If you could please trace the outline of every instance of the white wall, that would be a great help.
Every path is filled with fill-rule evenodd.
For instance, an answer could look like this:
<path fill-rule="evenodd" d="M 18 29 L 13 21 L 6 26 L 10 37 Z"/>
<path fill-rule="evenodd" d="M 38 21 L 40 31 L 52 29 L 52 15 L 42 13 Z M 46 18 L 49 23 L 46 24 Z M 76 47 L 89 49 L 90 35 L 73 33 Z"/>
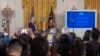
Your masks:
<path fill-rule="evenodd" d="M 72 9 L 73 5 L 79 10 L 84 10 L 84 0 L 64 0 L 64 3 L 63 0 L 57 0 L 57 9 L 56 14 L 57 12 L 56 17 L 57 28 L 60 29 L 65 25 L 65 11 L 68 10 Z M 82 32 L 82 29 L 78 29 L 77 31 L 75 28 L 75 32 L 78 33 L 76 34 L 80 36 L 83 35 L 84 29 Z M 80 32 L 80 30 L 81 30 L 81 31 Z M 83 34 L 80 34 L 81 33 Z"/>
<path fill-rule="evenodd" d="M 1 20 L 5 18 L 1 15 L 1 11 L 8 3 L 9 5 L 15 12 L 15 16 L 12 17 L 10 21 L 10 35 L 12 35 L 15 31 L 17 28 L 22 27 L 23 27 L 23 15 L 22 4 L 22 0 L 0 0 L 0 31 L 2 31 L 2 26 L 1 28 L 2 23 Z"/>
<path fill-rule="evenodd" d="M 65 24 L 65 11 L 68 10 L 72 9 L 72 8 L 74 4 L 76 8 L 80 10 L 83 10 L 84 8 L 84 0 L 64 0 L 64 3 L 63 0 L 57 0 L 57 9 L 56 14 L 57 12 L 56 17 L 57 28 L 61 29 Z"/>

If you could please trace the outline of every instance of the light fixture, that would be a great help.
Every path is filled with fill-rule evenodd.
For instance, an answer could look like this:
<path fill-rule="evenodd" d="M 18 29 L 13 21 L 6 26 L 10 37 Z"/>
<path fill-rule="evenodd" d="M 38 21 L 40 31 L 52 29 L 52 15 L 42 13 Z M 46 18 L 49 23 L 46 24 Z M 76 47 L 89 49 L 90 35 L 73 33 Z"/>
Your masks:
<path fill-rule="evenodd" d="M 10 24 L 9 23 L 11 18 L 14 14 L 14 10 L 12 10 L 12 8 L 7 4 L 8 5 L 4 8 L 3 9 L 1 12 L 4 17 L 6 21 L 7 29 L 8 34 L 10 34 L 10 28 L 9 30 L 10 26 L 9 27 Z"/>
<path fill-rule="evenodd" d="M 2 11 L 2 15 L 7 19 L 5 20 L 9 20 L 14 14 L 14 10 L 12 10 L 12 9 L 7 3 L 7 5 Z"/>

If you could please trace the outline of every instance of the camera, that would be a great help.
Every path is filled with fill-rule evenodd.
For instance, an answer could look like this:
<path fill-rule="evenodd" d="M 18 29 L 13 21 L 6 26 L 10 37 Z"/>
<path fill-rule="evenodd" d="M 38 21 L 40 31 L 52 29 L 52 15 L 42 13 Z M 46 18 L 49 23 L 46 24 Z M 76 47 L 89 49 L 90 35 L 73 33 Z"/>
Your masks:
<path fill-rule="evenodd" d="M 25 35 L 29 34 L 28 33 L 27 29 L 22 29 L 21 32 L 21 34 Z"/>

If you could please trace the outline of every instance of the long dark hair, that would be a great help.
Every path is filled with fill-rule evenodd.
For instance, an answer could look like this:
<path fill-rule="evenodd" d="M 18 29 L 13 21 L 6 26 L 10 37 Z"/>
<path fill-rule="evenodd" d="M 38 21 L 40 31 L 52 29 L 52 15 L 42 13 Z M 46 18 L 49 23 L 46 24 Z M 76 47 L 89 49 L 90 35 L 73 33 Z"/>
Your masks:
<path fill-rule="evenodd" d="M 85 32 L 83 37 L 83 41 L 89 41 L 90 40 L 89 35 L 91 34 L 91 30 L 86 30 L 86 32 Z"/>
<path fill-rule="evenodd" d="M 69 51 L 70 51 L 70 47 L 69 36 L 65 34 L 61 35 L 61 36 L 58 40 L 57 49 L 57 53 L 61 55 L 62 56 L 70 56 Z"/>

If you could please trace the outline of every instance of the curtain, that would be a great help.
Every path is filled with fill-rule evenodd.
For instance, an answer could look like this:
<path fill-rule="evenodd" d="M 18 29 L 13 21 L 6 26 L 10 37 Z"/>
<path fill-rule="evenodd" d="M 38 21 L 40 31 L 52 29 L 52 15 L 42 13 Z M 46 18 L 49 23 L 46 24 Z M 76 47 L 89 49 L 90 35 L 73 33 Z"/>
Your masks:
<path fill-rule="evenodd" d="M 90 10 L 97 10 L 97 28 L 100 29 L 100 0 L 85 0 L 85 9 Z"/>
<path fill-rule="evenodd" d="M 53 8 L 53 12 L 55 15 L 56 11 L 56 0 L 22 0 L 22 5 L 23 3 L 22 8 L 23 6 L 24 20 L 24 27 L 27 28 L 28 26 L 28 24 L 30 20 L 30 16 L 32 8 L 32 5 L 34 7 L 34 11 L 36 22 L 37 30 L 41 29 L 41 23 L 40 22 L 41 18 L 44 18 L 43 26 L 42 30 L 46 30 L 47 29 L 47 25 L 50 11 L 52 5 Z"/>

